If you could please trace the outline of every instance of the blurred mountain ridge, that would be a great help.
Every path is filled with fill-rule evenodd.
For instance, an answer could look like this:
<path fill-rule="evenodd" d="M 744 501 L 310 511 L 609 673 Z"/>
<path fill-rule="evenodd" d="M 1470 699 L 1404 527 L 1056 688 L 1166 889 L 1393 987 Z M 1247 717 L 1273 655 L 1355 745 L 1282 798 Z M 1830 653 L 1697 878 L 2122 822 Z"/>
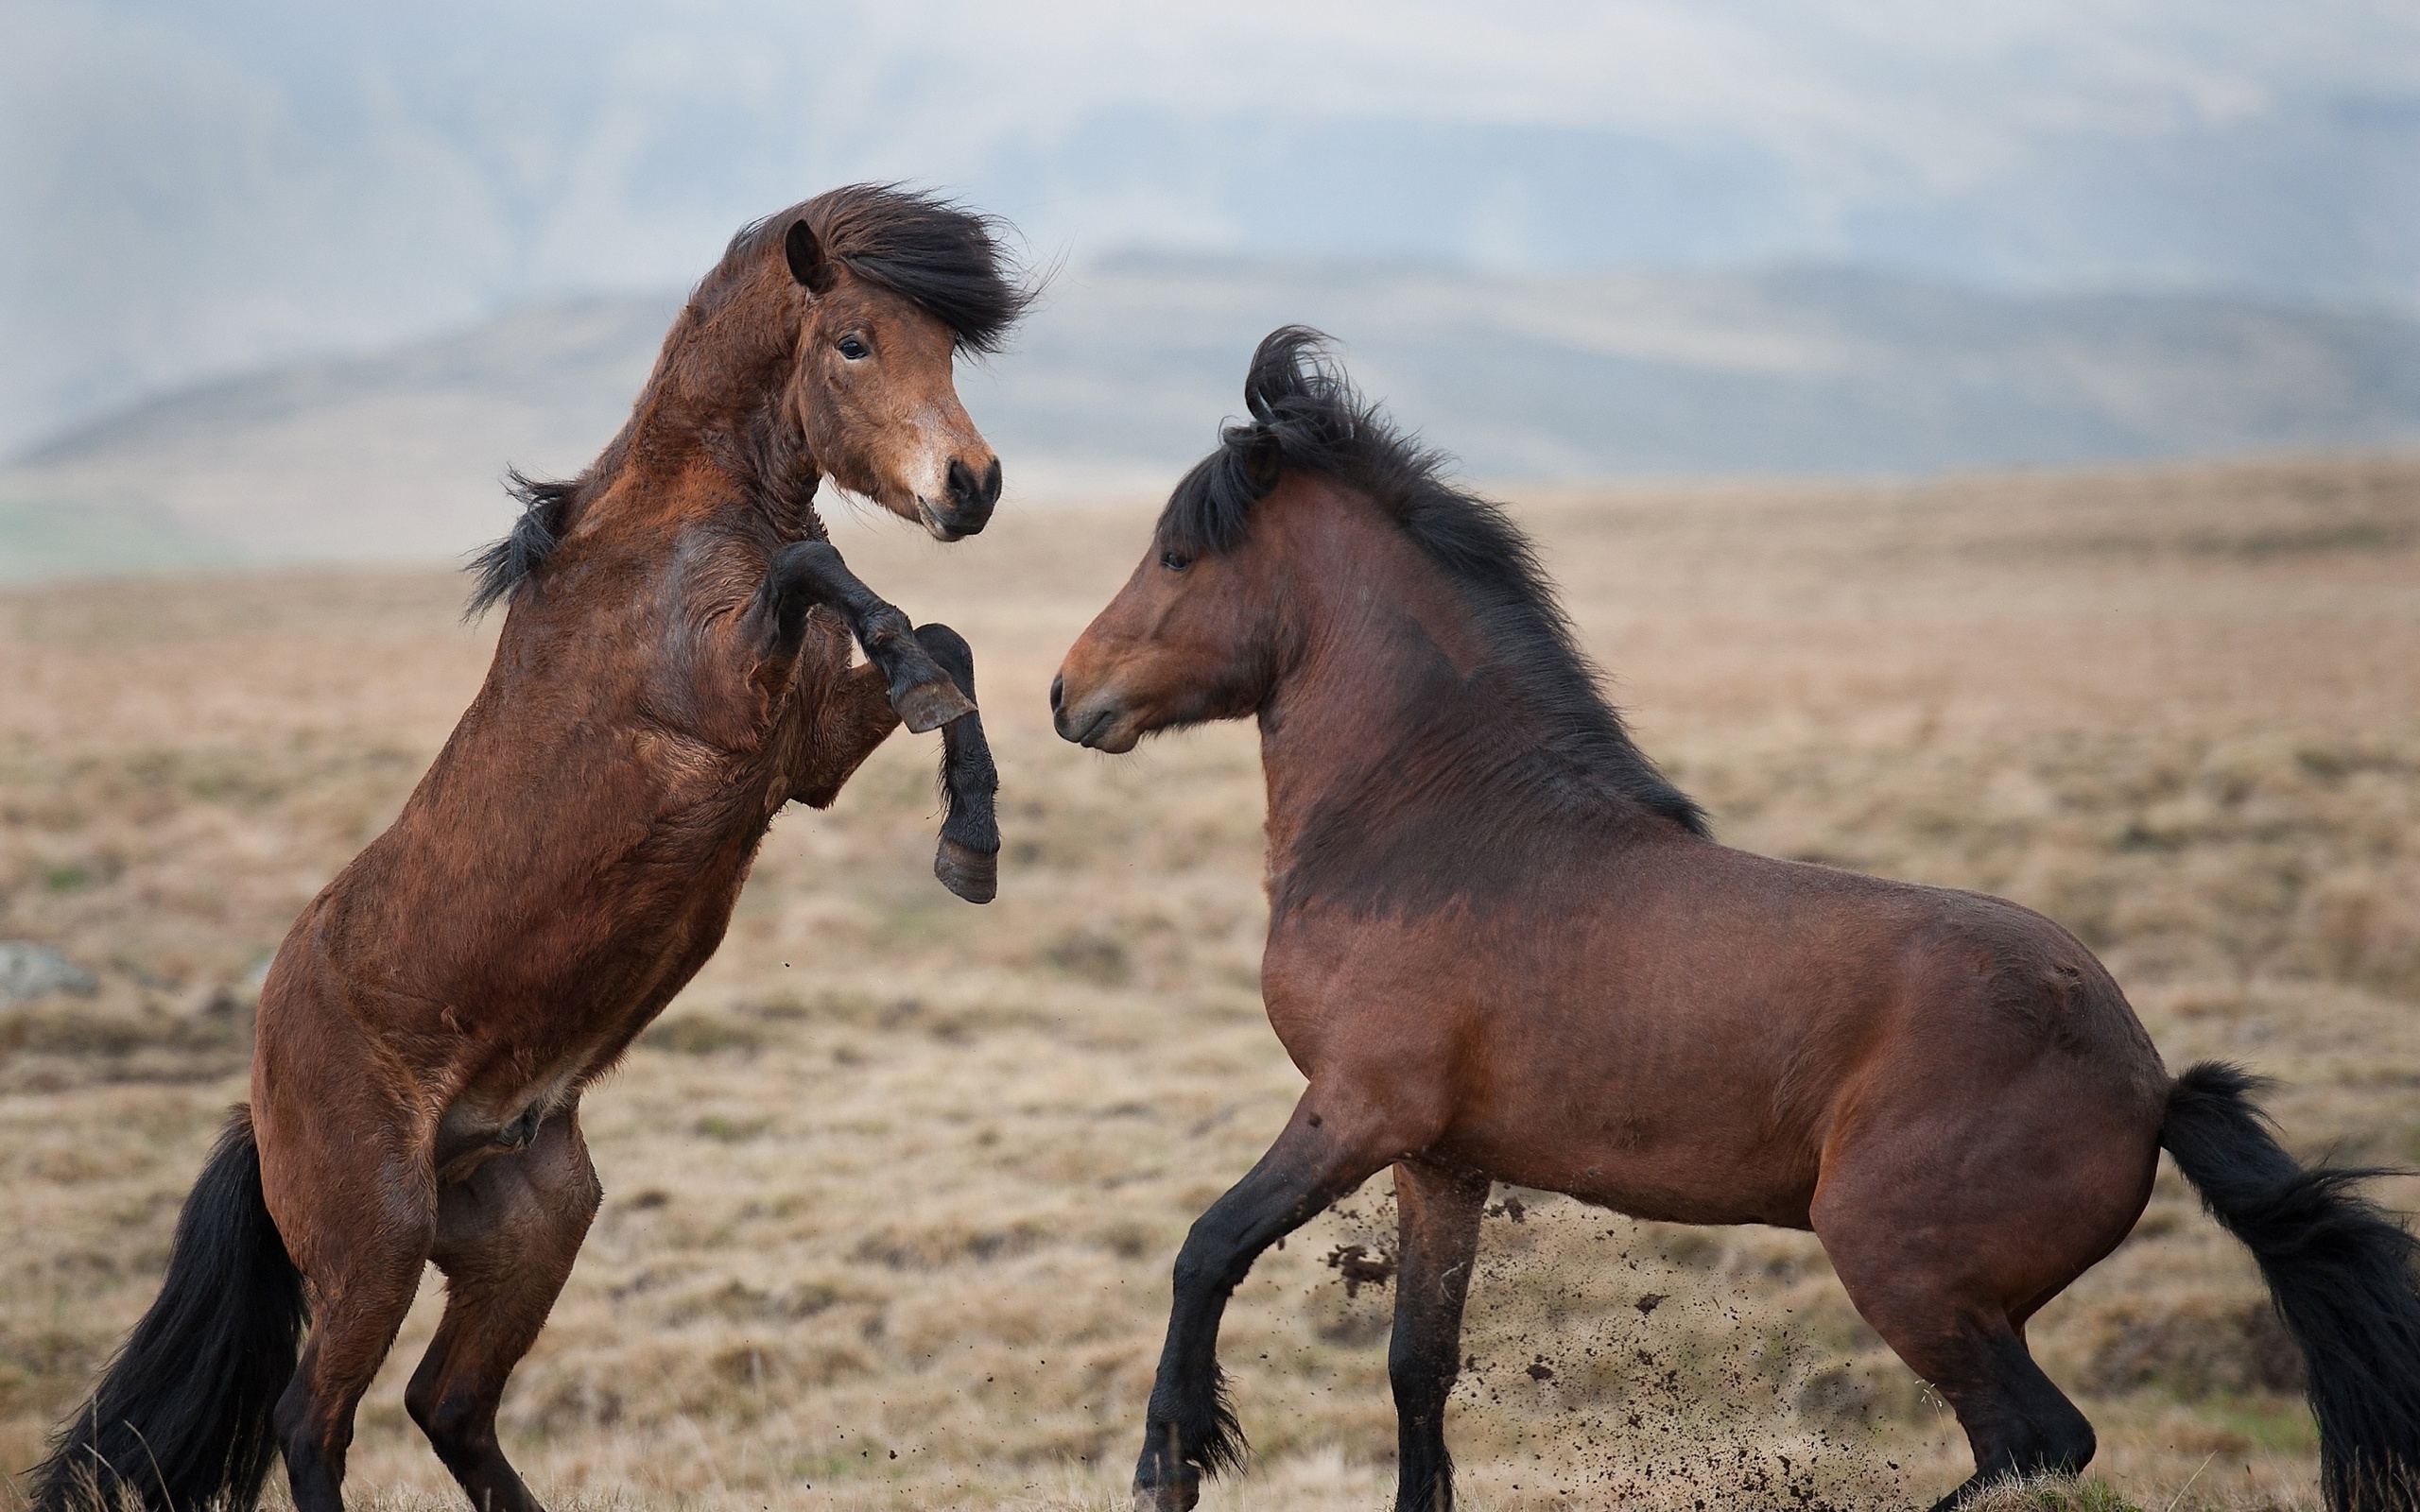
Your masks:
<path fill-rule="evenodd" d="M 1418 260 L 1332 260 L 1133 252 L 1062 271 L 1008 354 L 961 369 L 961 394 L 1007 462 L 1012 506 L 1164 491 L 1241 406 L 1240 378 L 1253 343 L 1277 324 L 1301 321 L 1330 332 L 1361 388 L 1478 478 L 1506 481 L 1741 475 L 1895 475 L 2267 451 L 2420 445 L 2420 320 L 2397 310 L 2197 293 L 1998 293 L 1858 267 L 1804 265 L 1725 272 L 1651 269 L 1499 276 Z M 304 363 L 176 390 L 48 439 L 0 469 L 0 576 L 24 577 L 191 564 L 424 559 L 465 552 L 501 532 L 510 513 L 498 481 L 508 465 L 537 474 L 577 472 L 625 420 L 680 301 L 659 294 L 589 298 L 528 307 L 445 337 L 354 357 Z"/>

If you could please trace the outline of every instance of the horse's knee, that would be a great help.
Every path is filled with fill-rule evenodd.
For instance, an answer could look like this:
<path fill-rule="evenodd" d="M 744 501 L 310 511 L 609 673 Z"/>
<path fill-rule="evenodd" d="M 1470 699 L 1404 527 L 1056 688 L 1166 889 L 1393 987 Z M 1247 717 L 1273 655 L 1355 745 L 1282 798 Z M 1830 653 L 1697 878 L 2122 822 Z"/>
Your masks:
<path fill-rule="evenodd" d="M 1192 1224 L 1175 1262 L 1173 1279 L 1179 1291 L 1231 1291 L 1244 1280 L 1257 1255 L 1241 1230 L 1249 1228 L 1249 1215 L 1234 1211 L 1224 1198 Z"/>
<path fill-rule="evenodd" d="M 1177 1257 L 1171 1271 L 1172 1294 L 1177 1299 L 1199 1302 L 1215 1294 L 1232 1289 L 1234 1282 L 1227 1280 L 1228 1264 L 1224 1256 L 1211 1253 L 1213 1246 L 1189 1238 Z"/>

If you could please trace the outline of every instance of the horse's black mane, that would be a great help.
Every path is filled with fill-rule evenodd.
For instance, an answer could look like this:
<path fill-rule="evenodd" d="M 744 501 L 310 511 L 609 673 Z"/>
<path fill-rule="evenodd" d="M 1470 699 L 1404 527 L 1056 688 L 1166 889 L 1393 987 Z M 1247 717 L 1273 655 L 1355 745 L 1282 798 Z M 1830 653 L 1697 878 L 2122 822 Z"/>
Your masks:
<path fill-rule="evenodd" d="M 961 352 L 994 353 L 1040 292 L 1004 245 L 1006 222 L 933 195 L 894 184 L 855 184 L 835 189 L 741 229 L 692 297 L 693 305 L 712 306 L 748 287 L 756 266 L 778 255 L 790 225 L 804 218 L 828 254 L 857 276 L 905 297 L 948 325 Z M 529 479 L 516 471 L 509 472 L 508 491 L 525 507 L 510 531 L 467 564 L 476 581 L 465 614 L 473 618 L 510 597 L 558 544 L 569 523 L 569 513 L 591 484 L 609 473 L 619 444 L 579 478 L 560 482 Z"/>
<path fill-rule="evenodd" d="M 1223 554 L 1245 540 L 1254 505 L 1274 488 L 1285 468 L 1328 475 L 1368 495 L 1461 591 L 1499 664 L 1547 725 L 1551 755 L 1701 836 L 1709 831 L 1702 808 L 1669 782 L 1632 740 L 1618 713 L 1600 693 L 1599 673 L 1581 649 L 1531 544 L 1500 506 L 1444 481 L 1449 457 L 1394 428 L 1333 363 L 1322 333 L 1289 325 L 1266 336 L 1253 357 L 1244 391 L 1251 421 L 1224 428 L 1220 446 L 1181 480 L 1160 518 L 1160 545 L 1195 554 Z"/>
<path fill-rule="evenodd" d="M 478 554 L 466 568 L 475 575 L 475 585 L 464 615 L 473 620 L 510 595 L 558 544 L 563 530 L 567 512 L 581 485 L 580 480 L 557 481 L 531 479 L 513 469 L 507 471 L 508 493 L 524 507 L 508 534 Z"/>

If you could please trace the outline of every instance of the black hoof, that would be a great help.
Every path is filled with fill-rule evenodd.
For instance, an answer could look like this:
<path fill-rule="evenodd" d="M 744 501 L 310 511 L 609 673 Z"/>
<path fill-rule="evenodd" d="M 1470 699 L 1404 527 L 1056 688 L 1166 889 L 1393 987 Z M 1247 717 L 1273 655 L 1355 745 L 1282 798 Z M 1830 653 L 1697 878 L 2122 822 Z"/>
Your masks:
<path fill-rule="evenodd" d="M 1138 1481 L 1134 1487 L 1134 1512 L 1191 1512 L 1199 1502 L 1200 1490 L 1199 1475 L 1190 1473 L 1189 1469 L 1173 1484 L 1150 1486 Z"/>
<path fill-rule="evenodd" d="M 945 837 L 939 841 L 934 866 L 935 875 L 952 893 L 972 903 L 986 904 L 997 896 L 997 851 L 979 851 Z"/>
<path fill-rule="evenodd" d="M 976 704 L 963 694 L 946 675 L 942 674 L 936 679 L 917 684 L 893 698 L 893 707 L 908 729 L 916 733 L 927 732 L 977 711 Z"/>

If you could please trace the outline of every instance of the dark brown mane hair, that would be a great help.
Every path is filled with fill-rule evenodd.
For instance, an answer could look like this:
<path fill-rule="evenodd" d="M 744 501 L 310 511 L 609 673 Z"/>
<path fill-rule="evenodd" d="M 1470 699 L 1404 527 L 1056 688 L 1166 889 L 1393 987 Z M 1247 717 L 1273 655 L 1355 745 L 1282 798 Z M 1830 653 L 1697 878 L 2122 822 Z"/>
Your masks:
<path fill-rule="evenodd" d="M 776 254 L 790 225 L 804 218 L 828 255 L 858 277 L 909 300 L 951 328 L 959 352 L 994 354 L 1040 292 L 1039 284 L 1007 249 L 1005 221 L 932 194 L 888 182 L 838 187 L 744 227 L 734 235 L 718 264 L 699 282 L 672 330 L 675 335 L 757 286 L 752 276 Z M 614 477 L 627 450 L 627 428 L 586 471 L 569 481 L 535 480 L 512 469 L 507 474 L 508 492 L 524 507 L 509 534 L 478 554 L 465 568 L 475 577 L 465 618 L 475 618 L 512 595 L 566 534 L 574 508 Z M 669 336 L 650 393 L 675 345 Z M 644 392 L 636 409 L 648 408 Z"/>
<path fill-rule="evenodd" d="M 1444 480 L 1451 458 L 1396 429 L 1333 363 L 1323 333 L 1291 325 L 1271 333 L 1255 352 L 1245 385 L 1250 421 L 1224 427 L 1219 447 L 1191 470 L 1173 491 L 1157 525 L 1161 546 L 1200 554 L 1224 554 L 1246 539 L 1253 509 L 1289 467 L 1331 477 L 1367 495 L 1460 590 L 1501 673 L 1549 731 L 1540 752 L 1591 786 L 1600 785 L 1704 836 L 1710 830 L 1701 806 L 1671 784 L 1633 741 L 1616 709 L 1602 696 L 1601 674 L 1583 652 L 1530 541 L 1501 506 Z"/>

